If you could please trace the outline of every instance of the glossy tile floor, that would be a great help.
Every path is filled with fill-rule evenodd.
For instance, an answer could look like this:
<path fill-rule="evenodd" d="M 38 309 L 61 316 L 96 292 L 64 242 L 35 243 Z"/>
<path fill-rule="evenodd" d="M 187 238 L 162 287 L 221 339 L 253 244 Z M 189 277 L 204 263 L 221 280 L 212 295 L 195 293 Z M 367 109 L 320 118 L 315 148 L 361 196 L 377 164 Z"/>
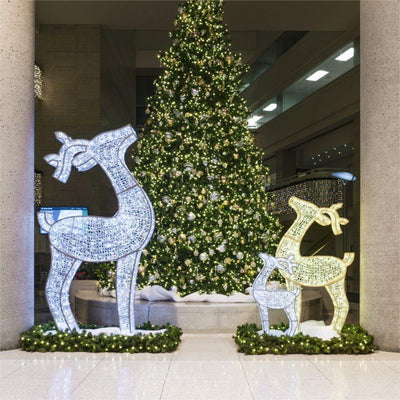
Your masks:
<path fill-rule="evenodd" d="M 384 399 L 393 400 L 400 399 L 400 353 L 377 352 L 371 355 L 353 356 L 313 356 L 299 355 L 275 356 L 245 356 L 236 352 L 236 347 L 230 334 L 184 334 L 179 350 L 173 354 L 159 355 L 142 354 L 134 355 L 123 354 L 55 353 L 28 353 L 16 350 L 0 352 L 1 372 L 0 399 L 5 400 L 21 400 L 25 399 L 84 400 L 88 399 L 103 400 L 135 399 L 146 400 L 158 399 L 191 400 L 220 400 L 319 399 L 351 400 Z"/>

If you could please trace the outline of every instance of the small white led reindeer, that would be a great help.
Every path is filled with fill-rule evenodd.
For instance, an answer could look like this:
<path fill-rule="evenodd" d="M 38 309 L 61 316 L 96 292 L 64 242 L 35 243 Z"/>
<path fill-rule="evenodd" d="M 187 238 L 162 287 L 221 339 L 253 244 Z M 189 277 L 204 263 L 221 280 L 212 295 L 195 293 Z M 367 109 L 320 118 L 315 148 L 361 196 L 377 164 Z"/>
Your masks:
<path fill-rule="evenodd" d="M 294 292 L 282 289 L 274 289 L 268 290 L 266 285 L 269 277 L 274 269 L 278 268 L 282 270 L 286 270 L 288 274 L 292 274 L 292 269 L 298 265 L 293 262 L 293 255 L 286 258 L 276 258 L 265 253 L 260 253 L 259 256 L 264 262 L 264 266 L 255 280 L 252 287 L 253 291 L 253 296 L 258 304 L 262 325 L 262 330 L 260 334 L 265 333 L 269 335 L 279 336 L 284 335 L 293 336 L 297 330 L 298 322 L 295 309 L 295 305 L 296 299 L 300 292 L 300 288 L 296 288 Z M 289 327 L 285 332 L 278 330 L 271 330 L 269 326 L 269 317 L 268 308 L 275 309 L 284 309 L 289 321 Z"/>
<path fill-rule="evenodd" d="M 69 291 L 72 279 L 83 261 L 94 262 L 117 261 L 116 282 L 118 312 L 121 334 L 135 333 L 135 315 L 134 311 L 136 279 L 141 253 L 151 238 L 154 228 L 154 211 L 148 197 L 126 166 L 124 158 L 126 149 L 138 139 L 131 125 L 119 129 L 103 133 L 90 140 L 73 140 L 61 131 L 55 133 L 57 139 L 63 144 L 58 154 L 45 155 L 45 160 L 52 166 L 56 168 L 53 177 L 64 183 L 68 180 L 73 165 L 80 171 L 86 171 L 98 164 L 109 177 L 118 199 L 119 208 L 115 215 L 111 218 L 92 216 L 67 217 L 54 222 L 50 213 L 38 212 L 39 225 L 49 233 L 52 258 L 50 271 L 46 287 L 46 297 L 56 325 L 61 330 L 80 330 L 71 311 L 69 300 Z"/>

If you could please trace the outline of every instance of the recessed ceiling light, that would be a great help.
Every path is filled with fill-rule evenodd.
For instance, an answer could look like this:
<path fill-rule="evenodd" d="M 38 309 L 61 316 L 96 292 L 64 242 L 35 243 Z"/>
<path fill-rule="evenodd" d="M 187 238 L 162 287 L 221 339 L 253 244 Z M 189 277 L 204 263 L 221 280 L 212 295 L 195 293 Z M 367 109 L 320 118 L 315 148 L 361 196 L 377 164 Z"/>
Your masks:
<path fill-rule="evenodd" d="M 307 78 L 306 79 L 306 80 L 311 81 L 317 81 L 328 74 L 330 73 L 327 71 L 322 70 L 318 70 Z"/>
<path fill-rule="evenodd" d="M 262 116 L 253 116 L 247 120 L 249 128 L 250 127 L 256 127 L 256 122 L 262 118 L 264 117 Z"/>
<path fill-rule="evenodd" d="M 262 110 L 270 112 L 273 111 L 277 108 L 277 104 L 275 103 L 271 103 Z"/>
<path fill-rule="evenodd" d="M 344 62 L 349 60 L 354 57 L 354 48 L 349 48 L 349 49 L 342 53 L 337 57 L 336 56 L 335 60 Z"/>

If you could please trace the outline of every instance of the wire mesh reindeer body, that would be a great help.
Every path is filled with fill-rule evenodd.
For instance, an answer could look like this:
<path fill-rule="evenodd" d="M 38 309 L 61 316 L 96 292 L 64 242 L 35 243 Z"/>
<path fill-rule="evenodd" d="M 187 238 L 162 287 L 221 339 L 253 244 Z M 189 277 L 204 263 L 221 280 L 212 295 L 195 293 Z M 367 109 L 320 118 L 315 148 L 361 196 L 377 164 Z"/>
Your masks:
<path fill-rule="evenodd" d="M 298 323 L 298 319 L 296 315 L 295 306 L 296 298 L 300 292 L 300 288 L 295 288 L 294 292 L 288 290 L 276 289 L 268 290 L 266 285 L 269 277 L 274 269 L 278 268 L 286 270 L 288 274 L 291 274 L 293 269 L 296 265 L 293 261 L 293 255 L 286 258 L 276 258 L 264 253 L 260 253 L 259 256 L 264 262 L 264 266 L 253 283 L 252 288 L 253 297 L 258 304 L 262 325 L 262 332 L 270 335 L 279 336 L 283 334 L 290 336 L 294 335 L 297 329 Z M 284 332 L 276 330 L 270 330 L 269 323 L 269 315 L 268 308 L 275 309 L 283 309 L 288 317 L 289 323 L 289 328 Z"/>
<path fill-rule="evenodd" d="M 315 222 L 323 226 L 327 226 L 331 225 L 333 233 L 336 235 L 342 234 L 341 226 L 348 223 L 348 219 L 340 217 L 337 210 L 342 207 L 342 203 L 333 204 L 329 209 L 324 207 L 320 208 L 312 203 L 305 201 L 294 196 L 289 199 L 289 205 L 296 211 L 297 217 L 284 235 L 280 242 L 276 251 L 276 257 L 286 257 L 290 255 L 294 255 L 294 260 L 298 266 L 293 273 L 289 275 L 286 270 L 282 269 L 280 271 L 285 278 L 289 291 L 301 286 L 318 287 L 325 286 L 332 300 L 334 307 L 334 314 L 331 325 L 334 330 L 340 333 L 346 319 L 348 313 L 349 307 L 344 285 L 347 268 L 354 261 L 354 253 L 344 253 L 343 259 L 332 256 L 319 256 L 303 257 L 300 252 L 301 241 L 309 227 Z M 296 309 L 297 317 L 300 318 L 301 312 L 301 292 L 296 301 Z"/>
<path fill-rule="evenodd" d="M 83 261 L 92 262 L 117 261 L 117 301 L 121 333 L 131 333 L 135 331 L 135 319 L 134 306 L 136 279 L 141 253 L 152 236 L 155 221 L 153 208 L 146 194 L 127 168 L 124 158 L 127 148 L 138 139 L 132 127 L 128 125 L 122 128 L 100 134 L 91 140 L 73 140 L 61 132 L 56 132 L 56 137 L 63 145 L 58 154 L 46 155 L 45 160 L 56 169 L 52 176 L 66 184 L 73 165 L 80 171 L 86 171 L 98 164 L 108 176 L 117 196 L 119 208 L 116 214 L 112 217 L 81 216 L 64 218 L 54 223 L 50 213 L 43 212 L 37 213 L 40 226 L 49 233 L 52 257 L 51 267 L 46 287 L 46 297 L 52 314 L 58 329 L 65 330 L 79 329 L 69 304 L 69 291 L 72 279 Z"/>

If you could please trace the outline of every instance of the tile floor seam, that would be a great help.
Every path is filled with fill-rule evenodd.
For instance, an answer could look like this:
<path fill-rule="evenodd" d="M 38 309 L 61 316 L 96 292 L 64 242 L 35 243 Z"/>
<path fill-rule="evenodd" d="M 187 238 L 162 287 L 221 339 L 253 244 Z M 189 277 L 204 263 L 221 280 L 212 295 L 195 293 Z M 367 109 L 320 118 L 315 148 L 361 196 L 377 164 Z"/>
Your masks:
<path fill-rule="evenodd" d="M 398 373 L 398 369 L 397 369 L 386 362 L 384 360 L 384 365 L 392 370 L 397 373 Z"/>
<path fill-rule="evenodd" d="M 255 398 L 252 387 L 250 384 L 246 371 L 242 363 L 242 360 L 239 356 L 239 359 L 240 365 L 245 377 L 247 385 L 248 385 L 252 399 L 255 400 Z"/>
<path fill-rule="evenodd" d="M 168 366 L 165 376 L 161 391 L 160 395 L 159 400 L 162 400 L 162 398 L 165 386 L 168 376 L 172 362 L 173 357 L 171 355 Z M 176 353 L 176 352 L 177 351 L 173 352 Z"/>
<path fill-rule="evenodd" d="M 310 361 L 311 363 L 325 378 L 332 384 L 334 384 L 334 383 L 320 368 L 315 364 L 313 360 L 309 359 L 308 358 L 309 363 Z"/>
<path fill-rule="evenodd" d="M 104 361 L 105 357 L 105 354 L 93 368 L 79 383 L 68 395 L 68 397 L 71 397 L 74 392 L 75 392 L 77 388 L 81 386 L 81 385 L 93 372 L 99 365 L 100 363 Z"/>
<path fill-rule="evenodd" d="M 32 361 L 33 360 L 28 360 L 26 364 L 23 364 L 21 365 L 17 368 L 11 372 L 7 375 L 1 378 L 1 379 L 5 379 L 9 377 L 11 375 L 19 370 L 23 367 L 31 363 Z"/>

